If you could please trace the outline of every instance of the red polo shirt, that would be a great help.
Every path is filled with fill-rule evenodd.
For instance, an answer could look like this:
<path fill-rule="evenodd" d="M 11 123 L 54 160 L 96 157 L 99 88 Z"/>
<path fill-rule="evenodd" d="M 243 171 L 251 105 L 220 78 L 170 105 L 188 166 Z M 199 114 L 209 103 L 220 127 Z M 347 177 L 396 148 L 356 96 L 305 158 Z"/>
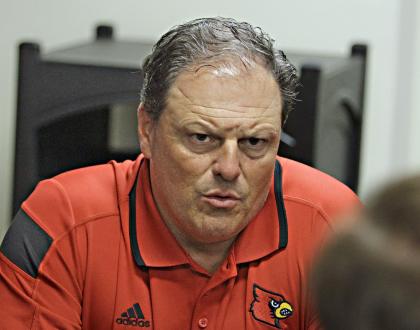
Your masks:
<path fill-rule="evenodd" d="M 177 242 L 160 217 L 151 194 L 147 164 L 141 155 L 135 162 L 113 163 L 68 172 L 40 183 L 19 211 L 0 248 L 0 324 L 7 329 L 133 329 L 137 328 L 160 329 L 318 329 L 317 320 L 311 308 L 305 283 L 312 258 L 332 226 L 332 219 L 359 203 L 355 195 L 341 183 L 318 171 L 290 160 L 281 159 L 272 180 L 272 186 L 264 207 L 237 238 L 226 260 L 212 276 L 193 261 Z"/>

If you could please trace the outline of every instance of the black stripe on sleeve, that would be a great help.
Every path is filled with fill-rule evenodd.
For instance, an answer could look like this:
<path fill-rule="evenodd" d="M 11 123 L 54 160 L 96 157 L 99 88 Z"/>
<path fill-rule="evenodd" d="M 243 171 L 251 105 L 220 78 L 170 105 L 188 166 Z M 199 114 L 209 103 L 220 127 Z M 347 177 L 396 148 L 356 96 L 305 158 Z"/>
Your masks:
<path fill-rule="evenodd" d="M 21 269 L 32 277 L 37 277 L 39 266 L 48 250 L 52 242 L 51 237 L 38 225 L 21 209 L 20 209 L 16 215 L 0 247 L 0 251 L 12 262 Z"/>

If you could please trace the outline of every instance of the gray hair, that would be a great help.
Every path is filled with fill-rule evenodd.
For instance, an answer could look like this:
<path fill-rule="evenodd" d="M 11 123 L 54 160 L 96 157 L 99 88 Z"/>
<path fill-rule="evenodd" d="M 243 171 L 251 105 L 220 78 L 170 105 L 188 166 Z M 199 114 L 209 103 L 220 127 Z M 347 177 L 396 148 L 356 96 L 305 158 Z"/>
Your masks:
<path fill-rule="evenodd" d="M 255 28 L 246 22 L 238 22 L 234 19 L 217 17 L 218 18 L 205 18 L 197 19 L 175 27 L 162 36 L 158 42 L 154 45 L 152 53 L 145 60 L 143 64 L 144 79 L 141 94 L 141 101 L 144 105 L 145 109 L 153 119 L 157 120 L 165 107 L 167 94 L 172 84 L 180 73 L 196 65 L 204 64 L 232 56 L 238 57 L 245 67 L 249 67 L 252 63 L 261 62 L 273 75 L 279 86 L 283 104 L 283 112 L 282 119 L 284 123 L 296 99 L 296 88 L 298 84 L 296 69 L 288 60 L 283 52 L 272 47 L 274 40 L 259 28 Z"/>

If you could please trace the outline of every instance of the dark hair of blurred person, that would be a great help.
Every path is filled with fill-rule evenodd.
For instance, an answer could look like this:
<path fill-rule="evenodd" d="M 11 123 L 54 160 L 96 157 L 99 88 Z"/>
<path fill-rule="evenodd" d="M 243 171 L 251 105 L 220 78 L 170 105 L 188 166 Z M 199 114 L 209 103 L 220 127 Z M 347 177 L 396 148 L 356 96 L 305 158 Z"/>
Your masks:
<path fill-rule="evenodd" d="M 322 323 L 326 330 L 367 329 L 380 329 L 407 330 L 420 329 L 420 175 L 397 181 L 385 187 L 367 202 L 366 208 L 353 225 L 337 234 L 325 247 L 314 266 L 312 280 L 315 302 Z"/>

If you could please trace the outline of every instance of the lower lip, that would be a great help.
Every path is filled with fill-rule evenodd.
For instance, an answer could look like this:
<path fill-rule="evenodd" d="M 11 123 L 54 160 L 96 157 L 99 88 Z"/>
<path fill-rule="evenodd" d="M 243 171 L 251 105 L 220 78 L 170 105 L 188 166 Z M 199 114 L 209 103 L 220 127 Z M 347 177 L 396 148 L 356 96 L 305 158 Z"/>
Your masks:
<path fill-rule="evenodd" d="M 240 201 L 239 199 L 229 198 L 224 198 L 209 196 L 203 196 L 202 199 L 207 203 L 216 208 L 230 209 L 233 208 L 238 205 Z"/>

